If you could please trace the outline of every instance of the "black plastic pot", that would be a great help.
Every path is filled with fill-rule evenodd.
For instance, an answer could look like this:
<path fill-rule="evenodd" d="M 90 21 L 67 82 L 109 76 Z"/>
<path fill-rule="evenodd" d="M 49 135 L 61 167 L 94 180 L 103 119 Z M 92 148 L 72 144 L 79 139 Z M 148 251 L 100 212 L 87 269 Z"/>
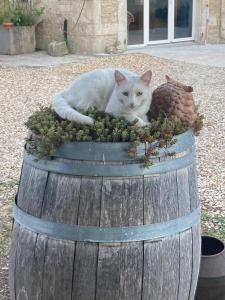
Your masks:
<path fill-rule="evenodd" d="M 216 238 L 207 236 L 202 236 L 202 249 L 201 264 L 198 285 L 196 293 L 195 300 L 225 300 L 225 247 L 224 242 Z"/>

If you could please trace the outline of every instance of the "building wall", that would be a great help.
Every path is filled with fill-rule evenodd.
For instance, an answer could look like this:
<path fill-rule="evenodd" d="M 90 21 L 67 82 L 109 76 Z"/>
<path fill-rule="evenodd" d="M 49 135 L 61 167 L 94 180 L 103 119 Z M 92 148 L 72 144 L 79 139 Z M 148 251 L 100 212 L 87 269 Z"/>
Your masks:
<path fill-rule="evenodd" d="M 220 25 L 221 31 L 220 33 L 222 41 L 225 42 L 225 0 L 222 0 L 221 3 L 221 27 Z"/>
<path fill-rule="evenodd" d="M 221 32 L 221 1 L 219 0 L 210 0 L 209 9 L 209 41 L 214 42 L 219 42 L 221 38 L 220 34 Z"/>
<path fill-rule="evenodd" d="M 199 42 L 203 42 L 205 40 L 206 36 L 206 32 L 205 28 L 207 16 L 207 12 L 209 3 L 209 0 L 198 0 L 196 1 L 195 16 L 195 40 Z"/>
<path fill-rule="evenodd" d="M 198 2 L 197 6 L 196 15 L 197 13 L 196 24 L 196 40 L 200 42 L 204 42 L 206 40 L 209 42 L 213 43 L 224 42 L 225 40 L 225 0 L 202 0 Z M 207 19 L 209 20 L 208 27 L 208 38 L 206 35 L 207 30 L 206 29 L 206 23 Z"/>
<path fill-rule="evenodd" d="M 37 40 L 37 47 L 40 49 L 46 49 L 48 44 L 53 40 L 63 40 L 63 23 L 66 18 L 68 21 L 68 43 L 71 53 L 85 53 L 104 52 L 105 48 L 119 42 L 126 48 L 126 0 L 112 0 L 108 1 L 104 0 L 86 0 L 82 14 L 77 25 L 76 22 L 83 6 L 84 0 L 35 0 L 34 3 L 37 6 L 45 6 L 45 11 L 43 21 L 38 24 L 36 32 Z"/>
<path fill-rule="evenodd" d="M 127 42 L 127 0 L 37 0 L 33 0 L 35 6 L 45 6 L 45 12 L 41 22 L 38 25 L 36 29 L 37 45 L 37 49 L 46 49 L 48 44 L 55 40 L 63 40 L 63 23 L 66 18 L 68 21 L 68 43 L 71 53 L 93 53 L 104 52 L 107 47 L 119 42 L 122 47 L 126 48 Z M 221 42 L 225 41 L 225 0 L 196 0 L 197 5 L 195 9 L 196 20 L 195 27 L 195 40 L 199 42 L 204 42 L 207 38 L 206 27 L 207 19 L 209 19 L 208 42 Z M 80 13 L 84 1 L 85 5 L 79 21 L 76 26 L 76 22 Z"/>

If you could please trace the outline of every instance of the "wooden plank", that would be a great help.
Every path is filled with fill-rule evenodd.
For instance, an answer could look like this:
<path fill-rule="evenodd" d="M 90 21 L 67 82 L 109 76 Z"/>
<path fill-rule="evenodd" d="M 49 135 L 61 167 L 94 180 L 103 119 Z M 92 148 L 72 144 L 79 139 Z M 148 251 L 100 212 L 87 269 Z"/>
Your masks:
<path fill-rule="evenodd" d="M 10 299 L 12 300 L 16 300 L 16 294 L 15 296 L 16 290 L 15 291 L 16 280 L 16 270 L 17 252 L 17 248 L 18 240 L 19 236 L 20 226 L 19 224 L 15 222 L 13 228 L 12 236 L 12 240 L 10 249 L 9 264 L 9 283 Z"/>
<path fill-rule="evenodd" d="M 161 222 L 161 218 L 162 212 L 161 214 L 161 210 L 160 183 L 160 176 L 153 176 L 149 177 L 145 177 L 144 180 L 144 224 L 160 223 Z"/>
<path fill-rule="evenodd" d="M 192 228 L 192 239 L 193 237 L 192 244 L 192 250 L 193 256 L 192 265 L 193 269 L 192 272 L 191 287 L 190 291 L 189 300 L 193 300 L 195 295 L 197 284 L 199 272 L 200 265 L 201 251 L 201 240 L 200 227 L 200 223 L 195 225 Z"/>
<path fill-rule="evenodd" d="M 20 229 L 17 247 L 17 255 L 15 277 L 16 275 L 16 282 L 15 286 L 16 294 L 16 299 L 23 299 L 42 300 L 42 294 L 43 274 L 42 274 L 45 257 L 45 251 L 46 237 L 38 239 L 38 235 L 20 226 Z"/>
<path fill-rule="evenodd" d="M 101 209 L 100 226 L 105 227 L 122 226 L 124 225 L 123 214 L 123 200 L 125 203 L 127 196 L 129 199 L 129 180 L 119 180 L 113 179 L 109 180 L 105 178 L 103 181 L 102 196 Z"/>
<path fill-rule="evenodd" d="M 163 277 L 163 273 L 164 271 L 162 267 L 162 243 L 163 242 L 160 241 L 156 242 L 144 242 L 144 270 L 143 283 L 142 300 L 163 300 L 162 295 Z"/>
<path fill-rule="evenodd" d="M 143 225 L 144 211 L 144 200 L 143 196 L 144 190 L 144 186 L 143 177 L 139 178 L 130 178 L 129 181 L 129 193 L 128 197 L 124 197 L 123 202 L 122 218 L 123 222 L 123 226 L 134 226 Z"/>
<path fill-rule="evenodd" d="M 160 179 L 160 200 L 161 218 L 160 222 L 164 222 L 172 219 L 176 219 L 178 217 L 179 213 L 177 189 L 177 177 L 176 172 L 168 172 L 170 173 L 161 174 Z"/>
<path fill-rule="evenodd" d="M 181 233 L 180 234 L 180 260 L 179 277 L 180 277 L 179 281 L 179 285 L 178 300 L 188 300 L 189 298 L 190 289 L 191 285 L 192 267 L 192 230 L 190 229 L 186 231 Z"/>
<path fill-rule="evenodd" d="M 167 237 L 161 241 L 155 242 L 144 242 L 144 266 L 143 293 L 143 299 L 147 299 L 164 300 L 164 299 L 171 300 L 177 299 L 179 283 L 179 234 Z M 152 222 L 159 223 L 178 218 L 179 214 L 179 209 L 177 185 L 177 172 L 169 172 L 158 176 L 145 178 L 145 196 L 144 222 L 148 224 Z"/>
<path fill-rule="evenodd" d="M 142 278 L 143 258 L 142 248 L 143 250 L 142 242 L 138 243 L 121 244 L 114 244 L 113 246 L 107 245 L 101 246 L 99 249 L 98 272 L 97 290 L 96 299 L 101 300 L 101 299 L 120 300 L 131 300 L 129 299 L 137 300 L 141 300 Z"/>
<path fill-rule="evenodd" d="M 162 277 L 162 242 L 160 241 L 156 242 L 146 241 L 144 243 L 144 262 L 143 279 L 142 300 L 149 300 L 147 299 L 157 300 L 161 299 L 162 293 L 162 284 L 163 286 Z M 165 201 L 161 196 L 161 176 L 156 176 L 144 177 L 144 224 L 159 223 L 161 222 L 163 213 L 161 213 L 162 205 L 161 201 Z"/>
<path fill-rule="evenodd" d="M 101 177 L 99 178 L 83 177 L 81 183 L 79 198 L 79 206 L 78 223 L 79 225 L 90 226 L 99 226 L 100 218 L 101 199 L 102 187 L 102 179 Z"/>
<path fill-rule="evenodd" d="M 166 299 L 168 300 L 172 300 L 177 299 L 178 295 L 179 281 L 179 261 L 180 257 L 179 244 L 179 234 L 175 234 L 177 235 L 170 236 L 163 239 L 162 244 L 162 271 L 163 269 L 162 278 L 163 283 L 162 292 L 162 300 Z"/>
<path fill-rule="evenodd" d="M 97 280 L 96 299 L 100 300 L 104 300 L 108 299 L 113 300 L 120 300 L 121 286 L 120 278 L 121 270 L 121 244 L 107 245 L 102 245 L 102 243 L 99 247 L 98 267 L 97 274 Z"/>
<path fill-rule="evenodd" d="M 123 243 L 121 246 L 121 250 L 120 255 L 121 255 L 120 278 L 120 295 L 118 299 L 123 300 L 131 300 L 129 299 L 137 300 L 141 300 L 142 288 L 143 261 L 143 242 L 133 242 L 127 244 Z"/>
<path fill-rule="evenodd" d="M 43 278 L 42 299 L 67 300 L 71 300 L 72 284 L 73 269 L 74 257 L 74 242 L 70 241 L 60 240 L 48 239 L 47 246 L 45 254 L 45 258 Z"/>
<path fill-rule="evenodd" d="M 198 189 L 197 175 L 196 164 L 194 164 L 188 167 L 189 185 L 189 190 L 191 205 L 191 211 L 192 211 L 199 206 L 199 202 Z"/>
<path fill-rule="evenodd" d="M 84 300 L 90 300 L 95 299 L 96 285 L 97 264 L 98 254 L 98 244 L 96 243 L 81 242 L 77 242 L 75 255 L 73 275 L 72 279 L 73 281 L 72 298 L 70 299 L 77 300 L 75 299 Z"/>
<path fill-rule="evenodd" d="M 190 229 L 180 233 L 179 240 L 180 243 L 179 248 L 180 253 L 179 270 L 179 283 L 178 300 L 188 300 L 190 291 L 191 284 L 192 268 L 192 232 L 191 227 Z M 190 213 L 191 206 L 189 190 L 189 176 L 188 167 L 183 169 L 177 170 L 177 188 L 178 194 L 179 212 L 179 216 L 181 217 Z"/>
<path fill-rule="evenodd" d="M 97 286 L 96 299 L 101 300 L 110 299 L 112 300 L 141 299 L 142 280 L 143 260 L 143 242 L 138 243 L 110 244 L 100 244 L 99 249 Z M 143 178 L 128 179 L 122 180 L 105 178 L 103 181 L 103 187 L 101 207 L 101 218 L 100 222 L 101 226 L 111 227 L 112 226 L 126 226 L 143 224 Z"/>
<path fill-rule="evenodd" d="M 189 178 L 188 169 L 186 168 L 178 170 L 177 171 L 177 185 L 178 201 L 179 213 L 179 217 L 181 217 L 188 214 L 190 211 L 191 207 L 189 191 Z"/>
<path fill-rule="evenodd" d="M 58 222 L 70 224 L 77 224 L 78 213 L 79 201 L 81 178 L 77 177 L 66 176 L 58 174 L 50 173 L 49 176 L 44 196 L 42 211 L 42 218 L 46 219 L 53 222 Z"/>
<path fill-rule="evenodd" d="M 26 212 L 31 214 L 34 216 L 40 217 L 42 204 L 43 200 L 43 196 L 45 191 L 46 184 L 48 177 L 48 172 L 44 171 L 34 168 L 29 165 L 25 163 L 24 162 L 21 177 L 20 185 L 19 187 L 17 203 L 20 208 Z"/>
<path fill-rule="evenodd" d="M 160 241 L 152 243 L 153 242 L 144 242 L 144 263 L 145 269 L 144 269 L 143 292 L 143 299 L 172 300 L 177 299 L 179 282 L 179 234 L 173 236 L 169 236 Z M 144 221 L 145 223 L 153 221 L 158 223 L 165 222 L 172 219 L 176 219 L 179 215 L 179 211 L 177 187 L 177 172 L 168 172 L 170 173 L 161 174 L 160 177 L 150 177 L 145 179 L 145 200 Z M 154 272 L 149 271 L 149 265 L 150 269 Z"/>
<path fill-rule="evenodd" d="M 72 241 L 58 240 L 50 238 L 49 237 L 45 257 L 45 261 L 43 279 L 43 299 L 52 299 L 56 300 L 67 299 L 71 299 L 73 287 L 73 270 L 75 251 L 75 242 Z M 50 173 L 49 176 L 45 191 L 42 212 L 42 218 L 55 222 L 71 224 L 77 224 L 79 205 L 79 201 L 81 178 L 79 177 L 64 176 L 64 175 Z"/>
<path fill-rule="evenodd" d="M 96 282 L 98 251 L 98 243 L 76 242 L 76 252 L 74 266 L 72 299 L 86 300 L 90 300 L 95 299 L 96 286 Z M 100 218 L 100 212 L 102 185 L 102 178 L 91 178 L 83 177 L 82 179 L 80 191 L 80 199 L 78 221 L 78 225 L 93 226 L 99 226 Z"/>

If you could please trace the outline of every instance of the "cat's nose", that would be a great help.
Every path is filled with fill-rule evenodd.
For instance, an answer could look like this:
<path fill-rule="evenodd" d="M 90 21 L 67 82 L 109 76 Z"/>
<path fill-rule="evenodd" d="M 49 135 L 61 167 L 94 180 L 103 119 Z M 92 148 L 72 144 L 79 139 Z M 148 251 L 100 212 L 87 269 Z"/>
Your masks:
<path fill-rule="evenodd" d="M 133 109 L 134 108 L 134 104 L 132 102 L 129 107 Z"/>

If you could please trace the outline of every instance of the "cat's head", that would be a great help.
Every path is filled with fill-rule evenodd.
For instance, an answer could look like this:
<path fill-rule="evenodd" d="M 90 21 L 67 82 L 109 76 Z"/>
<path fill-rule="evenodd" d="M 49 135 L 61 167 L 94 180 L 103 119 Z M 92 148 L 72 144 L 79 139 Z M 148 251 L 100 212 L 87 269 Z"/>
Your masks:
<path fill-rule="evenodd" d="M 167 75 L 165 77 L 167 81 L 167 83 L 173 84 L 173 85 L 177 86 L 177 87 L 182 89 L 186 92 L 193 92 L 193 87 L 185 85 L 177 81 L 176 81 Z"/>
<path fill-rule="evenodd" d="M 119 101 L 124 107 L 127 110 L 134 110 L 146 104 L 150 106 L 151 102 L 151 91 L 150 84 L 152 76 L 152 72 L 150 71 L 145 72 L 142 76 L 138 77 L 126 78 L 127 77 L 120 72 L 121 71 L 116 70 L 115 73 L 116 87 L 116 91 L 117 97 Z"/>

